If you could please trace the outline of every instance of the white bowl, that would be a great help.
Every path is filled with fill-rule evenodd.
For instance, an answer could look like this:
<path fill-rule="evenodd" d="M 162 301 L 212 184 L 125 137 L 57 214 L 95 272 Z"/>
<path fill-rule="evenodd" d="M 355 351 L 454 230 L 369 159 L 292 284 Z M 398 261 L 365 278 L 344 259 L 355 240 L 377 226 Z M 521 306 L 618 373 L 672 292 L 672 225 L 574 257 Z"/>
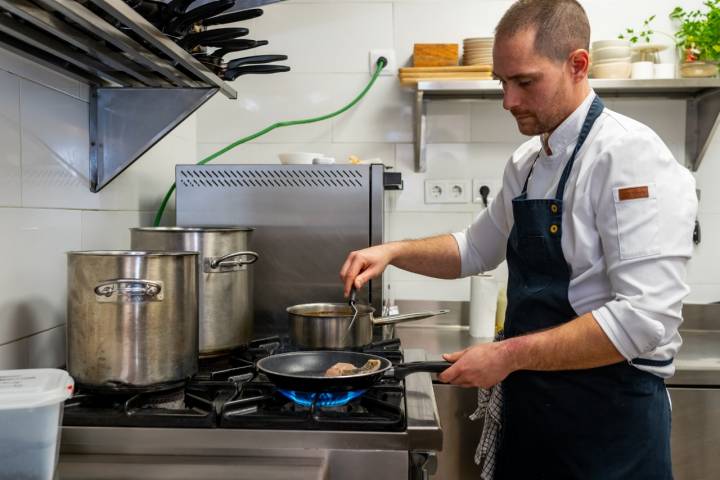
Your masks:
<path fill-rule="evenodd" d="M 611 58 L 603 60 L 601 60 L 591 59 L 592 66 L 593 65 L 595 65 L 611 63 L 631 63 L 632 57 L 630 56 L 626 56 L 628 57 L 620 58 Z"/>
<path fill-rule="evenodd" d="M 629 78 L 632 71 L 632 64 L 628 62 L 616 62 L 604 64 L 593 65 L 591 73 L 593 78 L 618 79 L 625 79 Z"/>
<path fill-rule="evenodd" d="M 653 62 L 647 61 L 641 61 L 632 63 L 631 78 L 636 79 L 654 79 L 654 66 Z"/>
<path fill-rule="evenodd" d="M 593 60 L 597 61 L 601 60 L 614 59 L 612 58 L 618 59 L 625 58 L 631 56 L 632 52 L 630 47 L 605 47 L 603 48 L 594 48 L 591 53 Z"/>
<path fill-rule="evenodd" d="M 321 153 L 299 152 L 290 152 L 288 153 L 282 153 L 278 154 L 279 159 L 282 164 L 312 164 L 315 158 L 322 158 L 326 156 Z"/>
<path fill-rule="evenodd" d="M 607 40 L 602 40 L 596 41 L 592 43 L 592 50 L 599 49 L 610 47 L 625 47 L 630 48 L 632 44 L 628 40 L 614 39 Z"/>

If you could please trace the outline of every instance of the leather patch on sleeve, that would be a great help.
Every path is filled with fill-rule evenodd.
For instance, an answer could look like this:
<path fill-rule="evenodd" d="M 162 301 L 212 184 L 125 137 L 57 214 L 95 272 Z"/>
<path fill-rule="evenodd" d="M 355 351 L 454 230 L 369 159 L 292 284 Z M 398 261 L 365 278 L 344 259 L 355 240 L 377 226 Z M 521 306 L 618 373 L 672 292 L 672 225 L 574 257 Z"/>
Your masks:
<path fill-rule="evenodd" d="M 638 187 L 633 187 L 623 188 L 618 190 L 618 197 L 619 201 L 632 200 L 634 199 L 649 198 L 649 190 L 648 186 L 640 186 Z"/>

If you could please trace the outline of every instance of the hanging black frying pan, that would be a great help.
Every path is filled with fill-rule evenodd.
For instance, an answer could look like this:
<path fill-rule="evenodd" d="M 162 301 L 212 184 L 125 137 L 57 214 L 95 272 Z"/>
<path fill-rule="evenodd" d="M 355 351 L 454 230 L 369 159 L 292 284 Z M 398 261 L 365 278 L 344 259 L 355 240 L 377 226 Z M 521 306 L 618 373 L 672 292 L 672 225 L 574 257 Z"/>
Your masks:
<path fill-rule="evenodd" d="M 247 65 L 225 70 L 222 74 L 222 80 L 231 81 L 242 75 L 251 74 L 269 74 L 287 72 L 291 70 L 290 66 L 278 65 Z"/>
<path fill-rule="evenodd" d="M 190 50 L 196 46 L 201 45 L 209 46 L 215 42 L 234 39 L 237 37 L 245 36 L 249 33 L 249 29 L 238 27 L 229 27 L 225 28 L 221 28 L 195 33 L 191 33 L 183 37 L 179 43 L 185 49 Z"/>
<path fill-rule="evenodd" d="M 202 20 L 201 24 L 204 26 L 208 26 L 231 23 L 252 19 L 263 15 L 263 9 L 251 9 L 249 10 L 240 11 L 232 13 L 229 13 Z"/>
<path fill-rule="evenodd" d="M 279 389 L 304 392 L 332 392 L 365 390 L 373 386 L 384 376 L 393 376 L 401 379 L 412 373 L 427 372 L 439 373 L 447 369 L 452 364 L 444 361 L 434 362 L 413 362 L 395 365 L 385 358 L 375 355 L 346 351 L 301 351 L 268 356 L 258 361 L 256 365 L 257 369 L 268 377 Z M 326 376 L 327 370 L 339 363 L 348 363 L 360 368 L 370 359 L 380 361 L 379 369 L 339 376 Z"/>
<path fill-rule="evenodd" d="M 227 63 L 227 68 L 228 70 L 236 68 L 241 66 L 253 64 L 265 64 L 278 61 L 283 61 L 289 58 L 285 55 L 258 55 L 239 58 L 231 60 Z"/>
<path fill-rule="evenodd" d="M 185 35 L 192 26 L 192 25 L 203 20 L 212 18 L 234 6 L 235 0 L 217 0 L 213 2 L 193 9 L 175 18 L 166 25 L 163 31 L 170 35 Z"/>

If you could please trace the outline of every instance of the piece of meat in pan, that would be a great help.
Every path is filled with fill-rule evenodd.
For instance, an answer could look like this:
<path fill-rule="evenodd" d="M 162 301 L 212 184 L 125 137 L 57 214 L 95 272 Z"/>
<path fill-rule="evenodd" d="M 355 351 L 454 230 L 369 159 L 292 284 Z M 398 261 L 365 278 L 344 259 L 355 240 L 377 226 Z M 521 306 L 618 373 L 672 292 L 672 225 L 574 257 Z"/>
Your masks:
<path fill-rule="evenodd" d="M 378 370 L 381 365 L 381 361 L 377 359 L 370 359 L 361 367 L 357 367 L 353 364 L 341 362 L 335 364 L 325 372 L 325 377 L 332 377 L 352 375 L 362 373 L 366 373 Z"/>

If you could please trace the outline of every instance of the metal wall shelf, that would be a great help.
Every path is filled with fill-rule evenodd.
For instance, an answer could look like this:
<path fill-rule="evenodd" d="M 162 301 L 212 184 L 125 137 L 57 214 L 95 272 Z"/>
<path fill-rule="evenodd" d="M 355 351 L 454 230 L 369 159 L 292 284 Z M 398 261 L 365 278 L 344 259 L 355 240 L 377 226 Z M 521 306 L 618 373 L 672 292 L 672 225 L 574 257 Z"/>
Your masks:
<path fill-rule="evenodd" d="M 238 97 L 236 91 L 121 0 L 0 0 L 0 46 L 89 85 L 92 93 L 89 107 L 91 152 L 89 170 L 89 188 L 94 192 L 99 191 L 159 140 L 218 91 L 231 99 Z"/>
<path fill-rule="evenodd" d="M 685 99 L 687 104 L 686 119 L 686 153 L 685 164 L 693 171 L 697 170 L 705 155 L 708 141 L 713 135 L 718 125 L 718 115 L 720 111 L 720 78 L 705 79 L 639 80 L 616 80 L 590 79 L 591 87 L 602 97 L 616 97 Z M 426 152 L 427 130 L 427 102 L 431 101 L 455 99 L 460 100 L 501 99 L 503 95 L 502 88 L 497 80 L 460 81 L 446 81 L 422 81 L 417 84 L 415 107 L 415 172 L 425 172 L 427 165 Z"/>

